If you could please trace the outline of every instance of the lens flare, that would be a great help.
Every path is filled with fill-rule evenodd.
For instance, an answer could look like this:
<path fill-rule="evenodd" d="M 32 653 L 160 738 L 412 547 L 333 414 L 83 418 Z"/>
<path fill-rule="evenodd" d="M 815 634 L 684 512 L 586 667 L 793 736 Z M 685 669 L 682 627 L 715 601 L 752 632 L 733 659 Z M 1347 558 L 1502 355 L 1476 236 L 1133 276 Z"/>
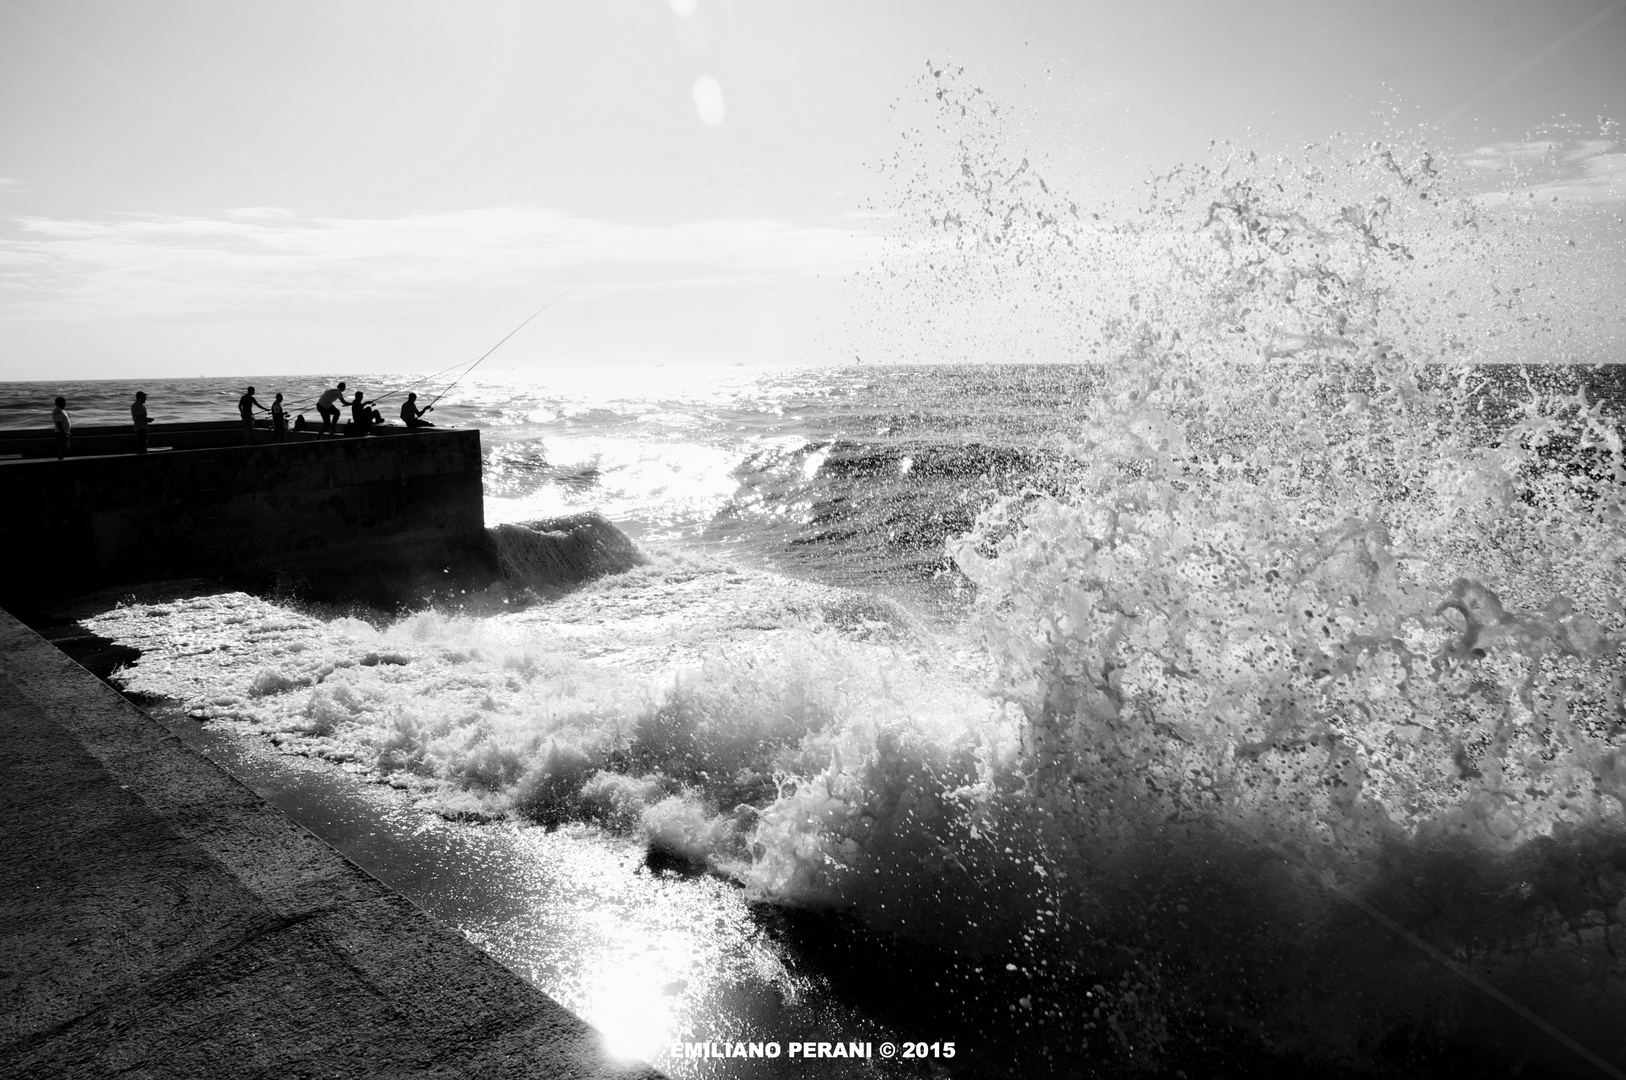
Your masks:
<path fill-rule="evenodd" d="M 692 88 L 692 94 L 698 117 L 707 126 L 716 126 L 722 123 L 726 115 L 726 111 L 722 89 L 717 80 L 709 76 L 702 76 L 695 81 Z"/>

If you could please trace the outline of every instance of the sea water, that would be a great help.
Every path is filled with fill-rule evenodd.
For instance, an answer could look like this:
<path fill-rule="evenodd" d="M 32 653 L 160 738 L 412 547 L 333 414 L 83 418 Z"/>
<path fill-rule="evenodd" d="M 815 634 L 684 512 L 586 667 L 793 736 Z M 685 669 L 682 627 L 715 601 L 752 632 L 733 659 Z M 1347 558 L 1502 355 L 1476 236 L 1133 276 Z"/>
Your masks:
<path fill-rule="evenodd" d="M 590 507 L 617 523 L 649 561 L 566 593 L 522 576 L 462 605 L 384 617 L 214 591 L 131 599 L 86 621 L 143 652 L 116 680 L 199 719 L 393 786 L 445 819 L 636 844 L 659 874 L 702 872 L 776 930 L 773 963 L 805 966 L 863 1005 L 865 1031 L 932 1013 L 1025 1073 L 1311 1066 L 1403 1075 L 1607 1074 L 1625 1059 L 1620 921 L 1626 914 L 1626 772 L 1621 640 L 1626 624 L 1619 381 L 1598 363 L 1616 358 L 1619 310 L 1577 298 L 1620 296 L 1619 233 L 1608 206 L 1524 207 L 1417 141 L 1330 144 L 1275 157 L 1231 150 L 1160 179 L 1139 203 L 1082 205 L 1020 156 L 972 86 L 948 84 L 940 143 L 911 167 L 896 248 L 871 301 L 915 341 L 892 351 L 1065 347 L 1076 363 L 474 373 L 436 411 L 444 421 L 481 427 L 492 539 L 522 567 L 528 523 Z M 144 384 L 154 419 L 231 413 L 237 380 Z M 886 996 L 842 980 L 844 965 L 881 979 L 840 937 L 909 960 Z M 681 988 L 649 1016 L 665 1033 L 707 1034 Z M 65 388 L 89 419 L 134 386 Z M 261 378 L 254 385 L 309 395 L 318 382 Z M 410 377 L 351 378 L 371 395 Z"/>

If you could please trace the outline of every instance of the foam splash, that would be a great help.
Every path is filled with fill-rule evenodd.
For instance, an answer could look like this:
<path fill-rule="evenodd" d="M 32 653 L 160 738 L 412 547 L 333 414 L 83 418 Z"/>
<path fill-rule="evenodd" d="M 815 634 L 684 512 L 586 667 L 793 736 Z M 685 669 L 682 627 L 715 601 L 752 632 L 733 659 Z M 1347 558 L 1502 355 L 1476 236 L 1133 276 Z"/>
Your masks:
<path fill-rule="evenodd" d="M 359 768 L 422 795 L 445 814 L 515 815 L 546 821 L 590 818 L 637 830 L 645 807 L 676 796 L 709 815 L 773 793 L 776 774 L 794 775 L 823 766 L 830 751 L 803 738 L 854 727 L 963 714 L 959 724 L 974 726 L 987 705 L 962 683 L 946 689 L 915 652 L 899 651 L 921 632 L 910 616 L 890 602 L 669 552 L 646 560 L 610 527 L 621 543 L 607 557 L 619 570 L 630 551 L 635 566 L 600 578 L 583 571 L 608 569 L 603 551 L 582 544 L 587 563 L 570 554 L 576 587 L 545 604 L 490 617 L 426 611 L 382 623 L 301 613 L 243 593 L 223 592 L 152 603 L 130 601 L 85 621 L 96 631 L 144 650 L 140 661 L 115 676 L 129 690 L 175 701 L 200 719 L 239 722 L 295 749 Z M 544 578 L 557 582 L 557 542 L 575 533 L 525 530 L 515 562 L 545 562 Z M 703 862 L 709 851 L 689 843 L 682 850 Z M 923 710 L 923 702 L 957 700 L 953 707 Z"/>
<path fill-rule="evenodd" d="M 752 883 L 770 894 L 833 900 L 910 932 L 1027 956 L 1034 970 L 1118 968 L 1137 987 L 1134 1036 L 1112 1012 L 1119 1043 L 1144 1055 L 1213 1013 L 1285 1047 L 1371 1065 L 1397 1032 L 1446 1024 L 1439 1002 L 1391 983 L 1397 971 L 1448 1000 L 1457 1039 L 1502 1052 L 1501 1005 L 1451 985 L 1453 972 L 1418 957 L 1366 956 L 1343 897 L 1417 916 L 1446 950 L 1507 985 L 1521 985 L 1575 1030 L 1619 1051 L 1608 1017 L 1623 991 L 1609 929 L 1626 903 L 1622 674 L 1626 553 L 1619 420 L 1581 385 L 1513 376 L 1475 363 L 1512 340 L 1525 361 L 1611 341 L 1605 320 L 1560 302 L 1563 326 L 1542 334 L 1512 282 L 1536 274 L 1574 284 L 1571 298 L 1621 284 L 1619 262 L 1531 259 L 1587 223 L 1493 219 L 1426 148 L 1398 143 L 1319 148 L 1272 161 L 1244 153 L 1161 177 L 1136 216 L 1086 212 L 988 134 L 996 110 L 937 70 L 956 168 L 915 173 L 905 211 L 919 223 L 896 267 L 915 326 L 941 325 L 979 289 L 1096 353 L 1094 406 L 1073 444 L 1067 484 L 1002 498 L 947 550 L 978 591 L 972 628 L 999 670 L 992 694 L 1020 717 L 1017 753 L 974 760 L 878 742 L 872 756 L 834 765 L 763 815 L 777 854 L 754 865 Z M 1049 1016 L 1093 1032 L 1089 1002 L 1059 990 Z M 1547 919 L 1568 927 L 1572 942 L 1544 940 Z M 1490 893 L 1453 895 L 1465 875 Z M 1566 861 L 1588 861 L 1578 893 Z M 1526 1052 L 1563 1059 L 1561 1044 Z"/>

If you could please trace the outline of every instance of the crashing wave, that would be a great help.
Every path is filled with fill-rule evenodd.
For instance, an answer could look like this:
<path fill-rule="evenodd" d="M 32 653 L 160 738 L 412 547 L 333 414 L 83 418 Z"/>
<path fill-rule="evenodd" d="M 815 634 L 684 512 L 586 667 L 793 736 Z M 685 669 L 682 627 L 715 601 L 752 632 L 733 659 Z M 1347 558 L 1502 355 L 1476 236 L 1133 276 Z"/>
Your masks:
<path fill-rule="evenodd" d="M 589 512 L 535 522 L 500 524 L 486 530 L 501 572 L 507 581 L 545 594 L 570 588 L 606 575 L 620 573 L 647 562 L 632 540 L 597 512 Z"/>

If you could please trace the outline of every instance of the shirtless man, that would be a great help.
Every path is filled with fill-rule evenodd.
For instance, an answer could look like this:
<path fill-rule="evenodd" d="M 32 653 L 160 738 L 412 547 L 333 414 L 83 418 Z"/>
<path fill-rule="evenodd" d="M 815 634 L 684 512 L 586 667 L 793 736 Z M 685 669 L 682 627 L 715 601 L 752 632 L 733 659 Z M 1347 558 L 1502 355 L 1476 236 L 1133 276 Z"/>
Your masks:
<path fill-rule="evenodd" d="M 265 406 L 260 405 L 254 397 L 256 391 L 253 386 L 249 386 L 246 393 L 239 399 L 239 410 L 244 426 L 245 443 L 253 443 L 253 410 L 257 408 L 265 411 Z"/>
<path fill-rule="evenodd" d="M 325 390 L 319 398 L 316 408 L 322 420 L 321 433 L 337 433 L 340 413 L 339 401 L 343 400 L 346 384 L 341 381 L 336 387 Z"/>

